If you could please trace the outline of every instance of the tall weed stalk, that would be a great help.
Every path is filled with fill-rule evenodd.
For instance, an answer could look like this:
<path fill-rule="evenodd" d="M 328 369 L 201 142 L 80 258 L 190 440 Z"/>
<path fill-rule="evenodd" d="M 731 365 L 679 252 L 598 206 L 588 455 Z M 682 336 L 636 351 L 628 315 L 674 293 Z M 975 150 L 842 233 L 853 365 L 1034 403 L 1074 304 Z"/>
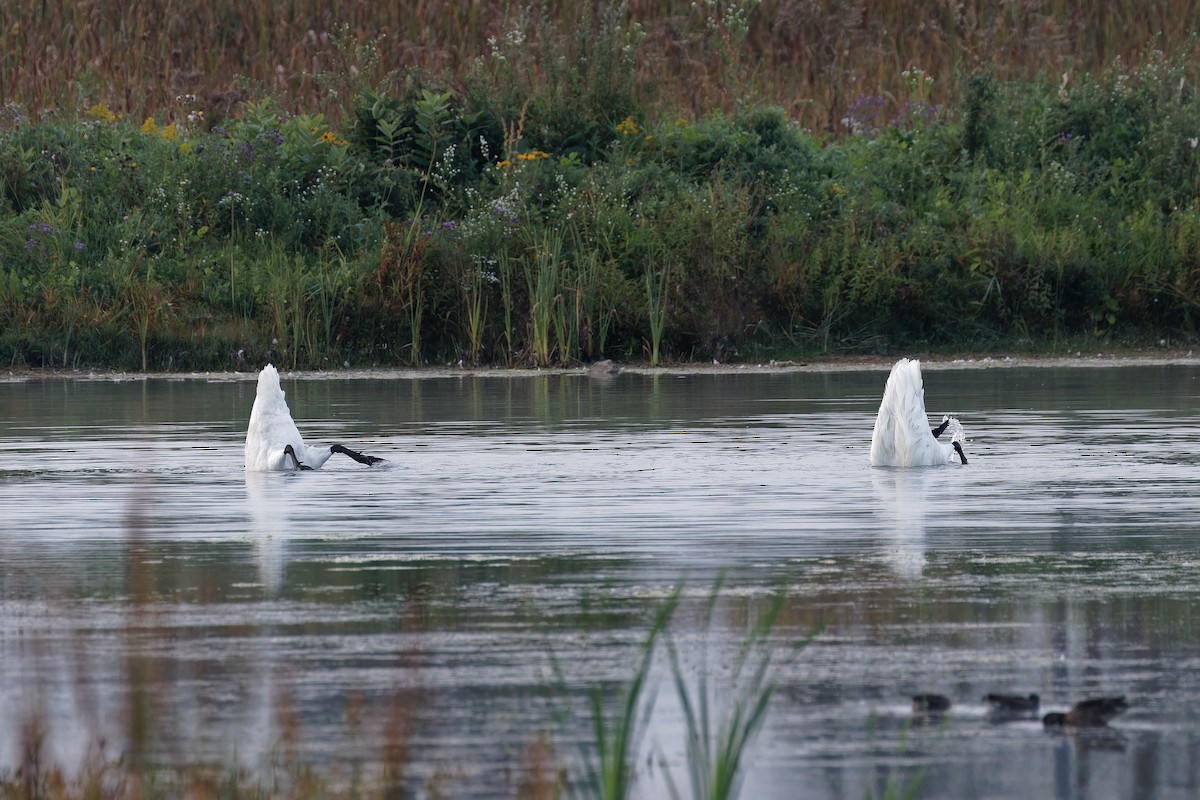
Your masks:
<path fill-rule="evenodd" d="M 650 345 L 650 366 L 657 366 L 660 360 L 662 342 L 666 324 L 670 266 L 668 262 L 664 261 L 657 269 L 653 263 L 647 265 L 645 273 L 646 296 L 651 338 Z"/>
<path fill-rule="evenodd" d="M 560 280 L 563 264 L 561 235 L 555 231 L 546 231 L 522 261 L 529 302 L 529 317 L 531 357 L 535 366 L 550 366 L 556 351 L 552 337 L 556 323 L 564 322 L 560 313 L 562 300 Z M 565 328 L 560 325 L 558 343 L 560 349 Z M 559 349 L 560 358 L 566 355 Z"/>
<path fill-rule="evenodd" d="M 666 645 L 678 698 L 684 714 L 687 734 L 687 767 L 691 793 L 687 796 L 696 800 L 732 800 L 739 795 L 747 750 L 764 723 L 775 687 L 769 678 L 773 655 L 768 640 L 787 596 L 779 591 L 759 616 L 739 651 L 730 675 L 722 677 L 719 687 L 711 685 L 712 676 L 705 646 L 697 672 L 695 690 L 689 687 L 689 671 L 684 667 L 674 636 L 666 636 Z M 719 598 L 722 581 L 717 580 L 704 608 L 703 632 L 711 631 L 713 614 Z M 668 771 L 668 785 L 673 798 L 683 797 Z M 815 630 L 797 645 L 797 649 L 804 648 L 816 634 Z"/>
<path fill-rule="evenodd" d="M 654 707 L 654 694 L 647 695 L 647 684 L 658 640 L 667 629 L 678 605 L 683 588 L 681 583 L 657 609 L 649 630 L 639 649 L 640 657 L 631 679 L 616 695 L 614 710 L 609 710 L 608 698 L 602 686 L 593 686 L 587 695 L 592 724 L 592 747 L 584 751 L 584 780 L 578 791 L 582 796 L 599 800 L 624 800 L 629 796 L 636 772 L 635 765 L 641 740 Z M 553 660 L 560 687 L 565 691 L 566 683 L 557 662 Z"/>

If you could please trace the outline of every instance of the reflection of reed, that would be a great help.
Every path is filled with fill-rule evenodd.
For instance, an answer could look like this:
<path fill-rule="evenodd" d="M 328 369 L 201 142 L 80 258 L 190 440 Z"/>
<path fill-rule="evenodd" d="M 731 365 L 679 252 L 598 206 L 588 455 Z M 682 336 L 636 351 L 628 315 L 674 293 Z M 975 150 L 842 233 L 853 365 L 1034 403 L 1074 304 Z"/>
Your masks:
<path fill-rule="evenodd" d="M 142 794 L 141 787 L 149 762 L 149 751 L 156 720 L 169 718 L 154 704 L 164 680 L 162 664 L 143 647 L 143 631 L 152 630 L 153 599 L 155 594 L 155 560 L 151 554 L 149 510 L 153 502 L 149 487 L 141 487 L 130 500 L 125 519 L 126 535 L 126 566 L 129 586 L 127 611 L 125 618 L 123 651 L 125 660 L 126 706 L 124 710 L 125 732 L 125 752 L 122 759 L 129 764 L 130 780 L 135 784 L 134 797 Z"/>
<path fill-rule="evenodd" d="M 886 543 L 884 558 L 898 574 L 904 577 L 918 577 L 922 574 L 925 562 L 926 486 L 929 470 L 915 469 L 873 468 L 871 472 L 873 486 L 878 503 L 877 513 L 890 524 L 892 536 L 891 541 Z"/>

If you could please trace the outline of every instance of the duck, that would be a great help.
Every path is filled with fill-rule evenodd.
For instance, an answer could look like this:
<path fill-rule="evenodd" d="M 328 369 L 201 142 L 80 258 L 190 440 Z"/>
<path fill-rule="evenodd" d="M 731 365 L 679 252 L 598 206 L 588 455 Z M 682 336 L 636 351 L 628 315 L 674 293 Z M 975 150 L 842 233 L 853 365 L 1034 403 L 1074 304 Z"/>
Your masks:
<path fill-rule="evenodd" d="M 378 457 L 363 454 L 339 444 L 324 447 L 306 446 L 293 420 L 280 384 L 278 370 L 269 363 L 260 372 L 245 443 L 245 466 L 248 471 L 304 471 L 320 469 L 333 454 L 344 454 L 359 463 L 371 466 L 384 460 Z"/>
<path fill-rule="evenodd" d="M 1038 694 L 1030 694 L 1026 696 L 989 693 L 982 698 L 992 711 L 1010 713 L 1032 713 L 1038 710 L 1040 701 Z"/>
<path fill-rule="evenodd" d="M 1114 717 L 1128 709 L 1128 705 L 1124 696 L 1087 699 L 1075 704 L 1070 710 L 1064 713 L 1048 713 L 1042 718 L 1045 727 L 1103 727 Z"/>
<path fill-rule="evenodd" d="M 934 714 L 947 712 L 951 707 L 951 703 L 950 699 L 943 695 L 937 694 L 917 694 L 912 697 L 912 706 L 915 713 L 925 714 L 934 713 Z"/>
<path fill-rule="evenodd" d="M 956 417 L 944 416 L 940 425 L 935 428 L 930 427 L 924 403 L 923 385 L 919 360 L 902 358 L 892 366 L 872 434 L 870 462 L 873 467 L 914 467 L 943 465 L 954 462 L 956 455 L 962 466 L 968 463 L 962 444 L 965 438 L 961 424 Z M 937 440 L 946 430 L 950 430 L 950 445 Z"/>

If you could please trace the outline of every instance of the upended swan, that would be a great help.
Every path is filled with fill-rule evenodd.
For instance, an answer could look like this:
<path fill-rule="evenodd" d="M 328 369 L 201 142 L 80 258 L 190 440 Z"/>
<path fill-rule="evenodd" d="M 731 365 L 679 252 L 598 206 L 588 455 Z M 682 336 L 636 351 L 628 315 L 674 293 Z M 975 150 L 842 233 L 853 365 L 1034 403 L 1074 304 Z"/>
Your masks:
<path fill-rule="evenodd" d="M 306 446 L 292 418 L 281 387 L 277 370 L 273 365 L 268 365 L 260 372 L 255 400 L 250 417 L 245 446 L 245 464 L 248 471 L 286 471 L 319 469 L 335 452 L 347 455 L 359 463 L 370 465 L 380 462 L 381 458 L 365 455 L 337 444 L 327 447 L 312 447 Z"/>
<path fill-rule="evenodd" d="M 961 444 L 965 437 L 960 422 L 955 418 L 946 416 L 938 427 L 931 430 L 925 409 L 923 386 L 919 361 L 905 358 L 898 361 L 892 368 L 874 427 L 871 448 L 871 465 L 899 467 L 931 466 L 952 463 L 956 452 L 963 465 L 968 463 Z M 949 429 L 950 433 L 950 444 L 944 444 L 937 439 Z"/>

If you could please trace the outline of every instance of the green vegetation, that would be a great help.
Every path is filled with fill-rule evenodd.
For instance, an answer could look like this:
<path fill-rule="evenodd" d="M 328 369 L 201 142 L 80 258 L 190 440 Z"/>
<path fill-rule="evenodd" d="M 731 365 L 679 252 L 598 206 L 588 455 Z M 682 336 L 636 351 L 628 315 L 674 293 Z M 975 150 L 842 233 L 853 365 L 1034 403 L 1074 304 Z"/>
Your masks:
<path fill-rule="evenodd" d="M 146 64 L 179 58 L 149 30 L 108 30 L 100 18 L 56 20 L 70 41 L 49 42 L 47 6 L 18 2 L 20 21 L 1 32 L 0 195 L 0 356 L 17 365 L 173 370 L 278 363 L 298 368 L 464 362 L 567 366 L 594 360 L 728 359 L 908 349 L 1052 347 L 1089 340 L 1104 346 L 1196 340 L 1200 305 L 1200 106 L 1196 41 L 1158 39 L 1173 55 L 1156 52 L 1138 24 L 1120 26 L 1074 5 L 1051 61 L 1124 52 L 1137 63 L 1029 74 L 1027 45 L 1012 37 L 1013 65 L 973 69 L 970 54 L 986 32 L 1005 30 L 998 8 L 980 2 L 970 19 L 927 17 L 938 43 L 923 57 L 911 42 L 889 58 L 943 68 L 879 68 L 876 84 L 840 72 L 825 95 L 809 94 L 823 119 L 796 107 L 811 79 L 785 102 L 784 21 L 767 30 L 767 3 L 694 4 L 672 18 L 665 2 L 574 9 L 576 17 L 468 9 L 433 26 L 431 5 L 404 24 L 426 24 L 408 44 L 443 29 L 462 37 L 462 66 L 453 74 L 432 64 L 396 73 L 381 65 L 405 63 L 365 19 L 321 34 L 298 29 L 303 4 L 215 4 L 167 19 L 184 51 L 219 30 L 234 31 L 211 59 L 251 34 L 266 48 L 252 64 L 234 58 L 206 74 L 258 78 L 232 93 L 164 94 Z M 272 50 L 289 31 L 313 53 L 302 81 L 267 81 L 270 63 L 297 77 L 299 68 Z M 12 59 L 34 47 L 63 51 L 59 82 L 41 80 Z M 124 98 L 113 89 L 111 56 L 120 44 L 129 72 Z M 687 45 L 657 57 L 646 43 L 673 36 Z M 798 69 L 800 75 L 832 75 L 843 57 L 831 54 L 829 64 Z M 88 68 L 65 43 L 104 51 Z M 692 88 L 664 79 L 673 66 Z"/>
<path fill-rule="evenodd" d="M 696 800 L 734 800 L 739 794 L 749 748 L 765 721 L 774 691 L 771 635 L 787 596 L 780 590 L 755 619 L 749 621 L 749 631 L 733 662 L 732 669 L 715 682 L 706 646 L 701 648 L 702 658 L 698 668 L 688 669 L 673 638 L 668 637 L 667 643 L 671 669 L 687 732 L 687 771 L 691 792 L 683 795 L 667 772 L 669 788 L 673 798 L 690 797 Z M 710 632 L 723 581 L 717 580 L 704 607 L 703 629 Z M 817 628 L 793 644 L 793 654 L 806 647 L 821 630 Z"/>

